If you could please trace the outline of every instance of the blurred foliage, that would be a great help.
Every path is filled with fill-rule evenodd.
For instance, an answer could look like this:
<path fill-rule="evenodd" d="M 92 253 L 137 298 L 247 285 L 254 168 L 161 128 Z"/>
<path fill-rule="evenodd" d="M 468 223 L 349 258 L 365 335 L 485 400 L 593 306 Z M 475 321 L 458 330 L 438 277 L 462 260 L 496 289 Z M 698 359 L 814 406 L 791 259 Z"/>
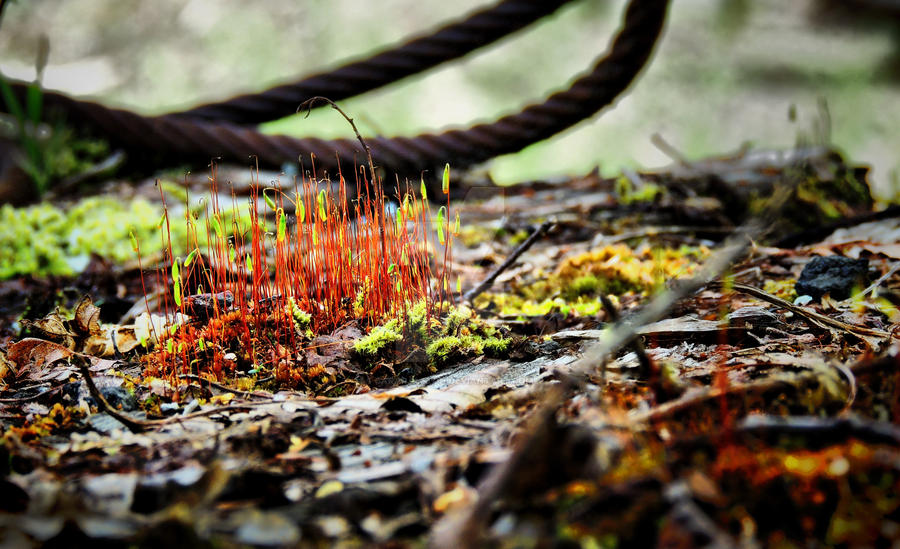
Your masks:
<path fill-rule="evenodd" d="M 895 154 L 900 141 L 884 114 L 895 111 L 897 72 L 889 61 L 897 57 L 896 25 L 884 17 L 857 24 L 858 18 L 823 19 L 826 3 L 821 0 L 709 0 L 672 4 L 664 36 L 648 69 L 615 107 L 553 139 L 491 162 L 490 173 L 499 183 L 587 171 L 599 165 L 604 175 L 615 175 L 620 169 L 664 165 L 671 160 L 651 143 L 650 136 L 659 132 L 690 159 L 735 150 L 747 141 L 760 148 L 793 146 L 797 127 L 787 116 L 788 107 L 795 104 L 798 124 L 815 115 L 819 97 L 827 97 L 833 113 L 833 143 L 853 158 L 874 163 L 875 195 L 886 199 L 899 193 L 900 164 Z M 251 91 L 333 67 L 439 25 L 485 3 L 480 0 L 464 0 L 451 4 L 387 0 L 376 7 L 354 0 L 303 3 L 275 0 L 262 4 L 225 0 L 218 2 L 167 0 L 149 3 L 132 0 L 72 0 L 63 4 L 24 2 L 9 7 L 0 42 L 0 66 L 31 66 L 37 32 L 46 31 L 55 45 L 46 77 L 63 78 L 52 86 L 94 84 L 93 93 L 105 101 L 153 114 Z M 342 102 L 365 135 L 409 134 L 496 118 L 563 87 L 601 55 L 618 25 L 625 1 L 582 0 L 491 48 L 377 92 Z M 340 118 L 324 108 L 305 120 L 295 115 L 263 126 L 268 131 L 329 138 L 353 136 Z M 52 69 L 82 66 L 90 77 L 66 80 Z"/>

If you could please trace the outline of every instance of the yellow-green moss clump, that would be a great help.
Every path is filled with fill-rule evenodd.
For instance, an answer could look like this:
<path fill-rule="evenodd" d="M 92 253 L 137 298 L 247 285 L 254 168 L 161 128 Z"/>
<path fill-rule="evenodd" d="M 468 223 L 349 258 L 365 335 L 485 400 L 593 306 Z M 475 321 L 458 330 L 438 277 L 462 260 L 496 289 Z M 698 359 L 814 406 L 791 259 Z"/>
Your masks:
<path fill-rule="evenodd" d="M 370 360 L 375 360 L 384 355 L 398 343 L 404 339 L 402 328 L 398 319 L 394 319 L 383 325 L 374 327 L 367 335 L 359 339 L 354 345 L 353 350 L 361 359 Z"/>
<path fill-rule="evenodd" d="M 603 247 L 568 258 L 551 274 L 530 284 L 515 288 L 515 292 L 504 294 L 486 294 L 476 299 L 475 305 L 480 308 L 495 307 L 504 315 L 535 316 L 556 312 L 566 315 L 573 314 L 592 316 L 603 310 L 599 295 L 647 294 L 662 287 L 667 279 L 691 274 L 700 259 L 708 254 L 708 249 L 684 246 L 677 248 L 665 248 L 644 246 L 634 250 L 622 243 Z"/>
<path fill-rule="evenodd" d="M 789 279 L 777 280 L 768 279 L 764 281 L 764 291 L 781 298 L 793 302 L 798 297 L 795 288 L 796 280 L 790 277 Z"/>
<path fill-rule="evenodd" d="M 428 317 L 424 301 L 411 308 L 404 319 L 393 319 L 382 325 L 374 327 L 370 332 L 355 343 L 353 349 L 358 361 L 372 366 L 382 360 L 390 361 L 401 359 L 415 352 L 416 348 L 423 349 L 430 365 L 434 367 L 440 366 L 472 356 L 482 355 L 499 356 L 508 350 L 510 340 L 501 336 L 496 329 L 479 320 L 467 306 L 448 307 L 444 315 Z"/>
<path fill-rule="evenodd" d="M 23 208 L 15 208 L 9 205 L 0 207 L 0 270 L 0 280 L 26 274 L 41 275 L 73 275 L 85 268 L 92 253 L 117 262 L 129 261 L 136 258 L 130 237 L 131 230 L 140 244 L 141 253 L 146 256 L 161 250 L 163 241 L 159 231 L 166 229 L 158 224 L 163 212 L 161 206 L 139 198 L 126 201 L 112 198 L 91 197 L 80 201 L 65 209 L 45 203 Z M 183 253 L 187 231 L 183 222 L 172 222 L 170 226 L 174 254 Z"/>
<path fill-rule="evenodd" d="M 59 180 L 85 171 L 108 156 L 110 152 L 109 144 L 105 140 L 93 138 L 89 139 L 80 137 L 69 128 L 63 125 L 58 125 L 54 131 L 51 140 L 45 147 L 45 158 L 47 174 L 51 180 Z"/>

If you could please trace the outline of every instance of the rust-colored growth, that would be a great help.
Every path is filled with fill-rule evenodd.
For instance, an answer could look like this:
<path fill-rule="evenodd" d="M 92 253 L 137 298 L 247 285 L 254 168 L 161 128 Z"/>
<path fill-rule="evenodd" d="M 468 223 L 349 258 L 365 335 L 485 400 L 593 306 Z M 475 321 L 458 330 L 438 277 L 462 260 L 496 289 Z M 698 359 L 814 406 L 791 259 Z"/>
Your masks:
<path fill-rule="evenodd" d="M 170 326 L 176 324 L 176 312 L 188 319 L 160 338 L 159 348 L 145 359 L 145 373 L 174 379 L 179 374 L 191 373 L 221 379 L 240 373 L 274 377 L 279 385 L 316 387 L 314 378 L 325 373 L 321 365 L 306 366 L 304 346 L 309 344 L 309 333 L 322 334 L 355 320 L 368 327 L 389 318 L 403 317 L 409 306 L 424 300 L 430 315 L 440 310 L 448 299 L 451 225 L 445 206 L 433 217 L 426 197 L 397 187 L 397 203 L 392 206 L 379 185 L 369 185 L 364 178 L 356 184 L 356 198 L 350 199 L 343 176 L 334 184 L 308 176 L 295 181 L 290 189 L 252 185 L 247 214 L 242 219 L 238 199 L 232 194 L 230 227 L 219 202 L 215 168 L 210 177 L 211 199 L 207 205 L 205 221 L 187 214 L 189 254 L 183 259 L 171 257 L 171 242 L 165 242 L 171 268 L 159 277 L 167 280 L 164 305 Z M 431 223 L 443 246 L 443 267 L 435 272 L 431 259 L 439 254 L 430 250 Z M 207 244 L 202 254 L 198 231 L 205 230 Z"/>

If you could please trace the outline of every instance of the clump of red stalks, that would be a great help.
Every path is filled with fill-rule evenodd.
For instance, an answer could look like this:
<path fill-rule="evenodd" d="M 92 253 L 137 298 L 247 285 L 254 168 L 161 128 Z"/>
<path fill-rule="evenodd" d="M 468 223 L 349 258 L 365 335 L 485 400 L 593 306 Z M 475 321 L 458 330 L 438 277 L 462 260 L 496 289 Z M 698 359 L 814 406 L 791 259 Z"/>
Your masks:
<path fill-rule="evenodd" d="M 370 185 L 363 174 L 357 179 L 355 197 L 349 197 L 343 176 L 334 183 L 307 175 L 293 181 L 292 188 L 282 189 L 279 183 L 262 189 L 257 176 L 244 212 L 232 190 L 229 216 L 223 215 L 215 167 L 210 178 L 210 194 L 204 220 L 187 210 L 187 258 L 173 257 L 167 208 L 164 241 L 167 269 L 156 274 L 166 287 L 162 302 L 168 328 L 158 335 L 156 350 L 144 358 L 145 374 L 174 380 L 180 375 L 189 374 L 220 381 L 238 376 L 271 379 L 280 387 L 314 389 L 334 382 L 322 364 L 308 364 L 306 359 L 314 334 L 328 333 L 352 321 L 365 327 L 405 315 L 410 306 L 424 301 L 429 315 L 438 314 L 452 297 L 449 291 L 451 233 L 458 232 L 458 217 L 453 232 L 449 219 L 449 200 L 433 217 L 423 181 L 420 193 L 397 187 L 395 201 L 388 200 L 380 184 Z M 430 249 L 435 233 L 444 250 Z M 448 194 L 449 166 L 445 169 L 443 191 Z M 437 255 L 444 255 L 439 268 Z"/>

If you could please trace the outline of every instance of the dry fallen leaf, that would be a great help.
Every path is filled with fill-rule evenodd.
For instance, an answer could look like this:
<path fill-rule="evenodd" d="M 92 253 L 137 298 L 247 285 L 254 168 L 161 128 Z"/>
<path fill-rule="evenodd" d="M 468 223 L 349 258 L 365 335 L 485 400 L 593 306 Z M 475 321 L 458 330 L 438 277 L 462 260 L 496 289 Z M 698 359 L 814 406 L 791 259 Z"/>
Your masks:
<path fill-rule="evenodd" d="M 55 364 L 68 358 L 76 353 L 57 343 L 35 338 L 27 338 L 10 345 L 7 354 L 8 359 L 16 365 L 18 378 L 26 378 L 33 381 L 43 381 L 65 374 L 66 377 L 77 370 L 73 367 L 65 367 L 65 371 L 54 367 Z"/>

